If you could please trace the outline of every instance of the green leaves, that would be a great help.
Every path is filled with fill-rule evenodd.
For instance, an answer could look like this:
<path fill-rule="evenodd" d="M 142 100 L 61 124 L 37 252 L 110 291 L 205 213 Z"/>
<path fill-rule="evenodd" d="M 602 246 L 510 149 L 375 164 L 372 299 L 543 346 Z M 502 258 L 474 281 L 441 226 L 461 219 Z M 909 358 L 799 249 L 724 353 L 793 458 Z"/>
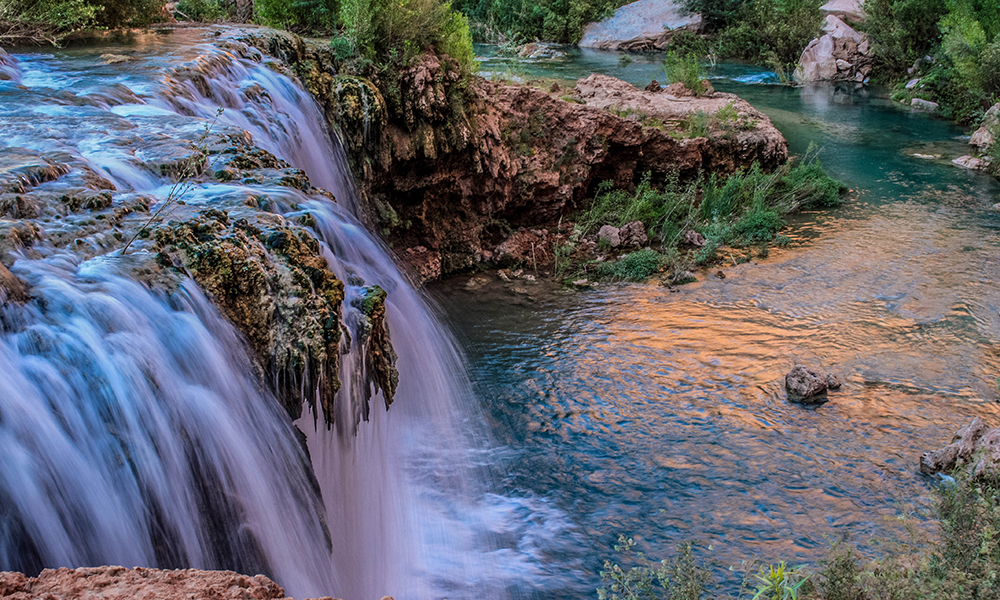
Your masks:
<path fill-rule="evenodd" d="M 787 566 L 783 560 L 777 565 L 764 565 L 755 577 L 759 583 L 752 600 L 798 600 L 800 588 L 808 581 L 809 577 L 804 571 L 804 566 L 794 567 Z"/>

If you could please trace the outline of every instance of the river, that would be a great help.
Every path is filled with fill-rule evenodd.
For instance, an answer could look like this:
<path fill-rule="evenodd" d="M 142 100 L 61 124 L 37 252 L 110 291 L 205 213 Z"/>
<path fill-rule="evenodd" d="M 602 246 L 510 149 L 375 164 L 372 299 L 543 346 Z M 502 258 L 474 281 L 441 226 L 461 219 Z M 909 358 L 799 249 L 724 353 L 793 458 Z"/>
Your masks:
<path fill-rule="evenodd" d="M 1000 318 L 1000 215 L 991 210 L 1000 188 L 992 178 L 955 167 L 948 161 L 968 151 L 966 132 L 945 121 L 892 103 L 878 90 L 847 85 L 781 86 L 772 72 L 737 64 L 722 64 L 708 72 L 715 89 L 739 94 L 768 115 L 788 140 L 793 156 L 816 144 L 824 167 L 852 189 L 842 208 L 796 215 L 785 232 L 794 242 L 751 264 L 721 266 L 726 279 L 704 271 L 697 282 L 671 290 L 656 285 L 612 284 L 585 291 L 569 291 L 531 282 L 503 283 L 489 275 L 457 277 L 435 289 L 467 349 L 469 368 L 497 439 L 509 449 L 504 485 L 512 493 L 549 502 L 567 516 L 565 524 L 548 548 L 552 560 L 581 567 L 578 578 L 552 573 L 581 597 L 598 583 L 597 573 L 620 533 L 635 537 L 640 550 L 655 558 L 671 556 L 678 541 L 696 541 L 701 556 L 738 571 L 741 560 L 813 562 L 823 557 L 831 540 L 847 539 L 873 549 L 870 539 L 908 541 L 902 517 L 926 534 L 934 530 L 925 520 L 934 480 L 916 473 L 919 453 L 942 446 L 958 428 L 977 414 L 997 425 Z M 567 85 L 591 72 L 609 73 L 641 87 L 660 75 L 655 58 L 639 57 L 624 65 L 614 53 L 574 50 L 566 60 L 518 62 L 484 56 L 482 70 L 507 76 L 552 78 Z M 787 402 L 782 376 L 796 363 L 820 366 L 841 375 L 846 384 L 815 409 Z M 565 591 L 540 596 L 566 597 Z"/>

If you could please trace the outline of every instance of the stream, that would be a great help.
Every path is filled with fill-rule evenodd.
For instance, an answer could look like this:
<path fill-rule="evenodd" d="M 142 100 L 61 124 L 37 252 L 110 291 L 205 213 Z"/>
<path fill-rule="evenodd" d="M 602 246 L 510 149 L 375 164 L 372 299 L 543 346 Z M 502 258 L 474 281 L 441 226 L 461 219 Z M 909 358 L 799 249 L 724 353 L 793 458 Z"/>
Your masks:
<path fill-rule="evenodd" d="M 549 503 L 566 514 L 566 525 L 548 549 L 550 559 L 580 568 L 575 579 L 568 568 L 552 575 L 581 598 L 598 583 L 602 560 L 611 557 L 618 534 L 634 536 L 639 550 L 656 559 L 671 556 L 678 541 L 694 541 L 698 555 L 717 561 L 731 588 L 739 582 L 740 560 L 817 562 L 834 540 L 846 539 L 878 552 L 871 539 L 907 541 L 906 518 L 924 536 L 934 531 L 926 518 L 934 479 L 917 474 L 918 454 L 941 446 L 976 414 L 997 425 L 1000 358 L 1000 215 L 991 210 L 1000 188 L 992 178 L 952 166 L 951 159 L 969 152 L 965 132 L 943 120 L 892 103 L 875 89 L 828 84 L 797 88 L 777 85 L 775 74 L 743 65 L 722 63 L 708 74 L 716 89 L 736 93 L 767 114 L 787 138 L 793 156 L 817 144 L 824 167 L 853 190 L 839 209 L 797 215 L 785 231 L 793 243 L 749 264 L 723 265 L 725 280 L 705 270 L 696 283 L 670 290 L 656 285 L 611 284 L 580 292 L 522 281 L 506 284 L 489 275 L 456 277 L 435 289 L 465 345 L 470 371 L 498 441 L 508 449 L 504 486 L 512 493 Z M 574 50 L 566 60 L 526 62 L 483 56 L 482 70 L 507 76 L 554 79 L 565 85 L 592 72 L 608 73 L 641 87 L 659 75 L 659 65 L 647 56 L 622 65 L 615 53 Z M 797 362 L 839 373 L 846 383 L 826 404 L 812 409 L 786 401 L 783 375 Z M 567 590 L 539 597 L 568 597 Z"/>

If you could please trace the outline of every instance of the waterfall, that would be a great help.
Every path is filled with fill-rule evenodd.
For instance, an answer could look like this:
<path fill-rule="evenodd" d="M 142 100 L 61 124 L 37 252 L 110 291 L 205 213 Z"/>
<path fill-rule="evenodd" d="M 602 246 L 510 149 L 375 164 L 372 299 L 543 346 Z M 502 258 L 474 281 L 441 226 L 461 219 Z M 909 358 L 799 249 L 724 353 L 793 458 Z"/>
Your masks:
<path fill-rule="evenodd" d="M 245 129 L 257 144 L 304 171 L 315 185 L 333 192 L 339 203 L 284 187 L 270 195 L 279 214 L 311 213 L 329 265 L 345 284 L 344 321 L 349 330 L 360 326 L 356 301 L 368 285 L 387 290 L 387 324 L 398 358 L 400 385 L 390 412 L 373 397 L 370 422 L 344 428 L 365 400 L 360 343 L 343 355 L 337 426 L 329 431 L 308 414 L 298 422 L 313 469 L 273 395 L 259 387 L 240 339 L 191 282 L 170 298 L 116 274 L 114 258 L 100 257 L 81 264 L 61 254 L 17 262 L 14 271 L 31 284 L 36 299 L 25 308 L 6 308 L 0 346 L 0 568 L 35 570 L 41 567 L 109 564 L 227 568 L 267 573 L 297 597 L 332 595 L 352 600 L 374 598 L 505 597 L 510 571 L 524 571 L 522 554 L 494 543 L 495 532 L 518 527 L 503 525 L 504 500 L 484 494 L 488 451 L 456 344 L 425 300 L 398 269 L 387 249 L 358 222 L 356 199 L 343 150 L 329 134 L 318 106 L 294 81 L 259 63 L 205 45 L 196 63 L 168 70 L 153 94 L 136 93 L 132 105 L 104 107 L 121 117 L 167 114 L 213 119 Z M 168 185 L 95 143 L 71 150 L 121 188 L 165 198 Z M 223 184 L 196 185 L 191 195 L 207 203 Z"/>

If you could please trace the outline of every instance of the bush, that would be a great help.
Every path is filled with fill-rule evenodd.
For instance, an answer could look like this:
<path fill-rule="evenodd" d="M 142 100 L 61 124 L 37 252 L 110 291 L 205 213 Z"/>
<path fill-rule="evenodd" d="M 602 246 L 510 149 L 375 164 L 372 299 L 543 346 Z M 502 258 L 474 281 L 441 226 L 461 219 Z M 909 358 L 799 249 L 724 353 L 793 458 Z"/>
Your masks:
<path fill-rule="evenodd" d="M 332 32 L 336 29 L 337 23 L 338 5 L 336 0 L 254 0 L 255 21 L 268 26 L 290 30 L 301 33 L 327 34 Z"/>
<path fill-rule="evenodd" d="M 612 14 L 616 8 L 626 3 L 626 0 L 540 0 L 532 2 L 524 2 L 520 0 L 458 0 L 454 7 L 476 22 L 477 41 L 492 42 L 502 38 L 529 40 L 539 39 L 545 41 L 564 43 L 578 43 L 586 23 L 600 20 Z"/>
<path fill-rule="evenodd" d="M 941 36 L 938 23 L 948 10 L 944 0 L 865 0 L 863 5 L 867 16 L 864 28 L 869 34 L 872 41 L 872 50 L 881 66 L 881 70 L 892 76 L 905 76 L 907 70 L 917 59 L 929 54 L 939 42 Z"/>
<path fill-rule="evenodd" d="M 667 53 L 663 68 L 664 77 L 667 83 L 681 83 L 698 96 L 703 95 L 705 91 L 704 82 L 704 71 L 701 66 L 698 57 L 694 54 L 681 55 L 673 51 Z"/>
<path fill-rule="evenodd" d="M 664 265 L 663 257 L 653 249 L 647 248 L 623 256 L 613 262 L 596 263 L 596 275 L 601 278 L 607 279 L 640 282 L 646 281 Z"/>
<path fill-rule="evenodd" d="M 475 57 L 468 22 L 464 16 L 452 9 L 450 2 L 439 0 L 343 0 L 340 10 L 345 35 L 364 58 L 388 67 L 407 66 L 413 58 L 423 52 L 433 49 L 440 53 L 447 54 L 458 61 L 464 73 L 471 73 L 475 68 Z"/>
<path fill-rule="evenodd" d="M 180 0 L 177 5 L 176 9 L 194 21 L 201 22 L 214 22 L 222 19 L 226 17 L 226 12 L 217 0 Z"/>
<path fill-rule="evenodd" d="M 677 546 L 677 554 L 672 560 L 664 560 L 654 566 L 648 566 L 642 553 L 636 553 L 636 559 L 640 564 L 626 570 L 616 563 L 605 561 L 604 568 L 601 572 L 602 587 L 598 589 L 598 599 L 606 600 L 700 600 L 714 583 L 711 572 L 703 566 L 698 565 L 694 559 L 691 543 L 684 543 Z M 621 554 L 623 558 L 629 558 L 633 551 L 634 541 L 620 534 L 615 550 Z"/>
<path fill-rule="evenodd" d="M 710 32 L 718 31 L 737 21 L 745 2 L 741 0 L 682 0 L 682 4 L 686 11 L 702 16 L 703 27 Z"/>
<path fill-rule="evenodd" d="M 777 61 L 786 69 L 797 62 L 808 43 L 820 33 L 823 18 L 819 8 L 822 2 L 818 0 L 759 0 L 744 4 L 737 18 L 720 32 L 718 41 L 719 53 L 724 56 L 750 61 L 761 64 Z"/>

